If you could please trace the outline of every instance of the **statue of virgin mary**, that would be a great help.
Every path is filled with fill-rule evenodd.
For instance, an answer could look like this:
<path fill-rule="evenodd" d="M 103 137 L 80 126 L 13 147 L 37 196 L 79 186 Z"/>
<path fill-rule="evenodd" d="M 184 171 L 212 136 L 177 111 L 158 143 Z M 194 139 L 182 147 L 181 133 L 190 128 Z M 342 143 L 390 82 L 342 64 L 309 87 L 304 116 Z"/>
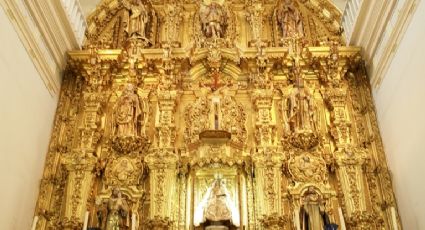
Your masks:
<path fill-rule="evenodd" d="M 228 191 L 224 182 L 222 179 L 216 179 L 208 189 L 198 206 L 195 210 L 194 221 L 194 225 L 199 226 L 207 221 L 215 222 L 226 221 L 230 221 L 233 226 L 239 227 L 240 223 L 240 216 L 235 204 L 232 200 L 229 191 Z"/>

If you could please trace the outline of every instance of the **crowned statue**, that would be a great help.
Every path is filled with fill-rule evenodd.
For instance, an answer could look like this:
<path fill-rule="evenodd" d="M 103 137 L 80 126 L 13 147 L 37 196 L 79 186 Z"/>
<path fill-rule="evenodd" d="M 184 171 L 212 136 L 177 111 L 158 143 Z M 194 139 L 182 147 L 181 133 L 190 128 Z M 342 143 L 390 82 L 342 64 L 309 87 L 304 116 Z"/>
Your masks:
<path fill-rule="evenodd" d="M 226 187 L 224 180 L 220 178 L 216 178 L 206 192 L 198 206 L 195 211 L 194 222 L 195 226 L 199 226 L 203 224 L 208 223 L 213 226 L 221 226 L 226 224 L 224 223 L 229 223 L 233 226 L 238 227 L 240 224 L 240 216 L 235 204 L 232 200 L 229 192 Z"/>

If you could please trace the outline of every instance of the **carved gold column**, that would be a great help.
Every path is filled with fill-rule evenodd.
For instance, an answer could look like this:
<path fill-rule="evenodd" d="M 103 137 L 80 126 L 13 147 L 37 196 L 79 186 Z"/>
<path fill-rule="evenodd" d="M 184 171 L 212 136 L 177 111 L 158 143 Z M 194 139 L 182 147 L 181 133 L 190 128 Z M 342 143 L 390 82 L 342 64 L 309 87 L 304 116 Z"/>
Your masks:
<path fill-rule="evenodd" d="M 173 212 L 177 207 L 174 201 L 176 197 L 177 187 L 176 181 L 177 179 L 177 164 L 178 158 L 174 151 L 174 142 L 176 133 L 175 129 L 174 114 L 177 96 L 177 91 L 171 90 L 158 90 L 158 107 L 156 120 L 155 124 L 157 132 L 156 141 L 157 147 L 145 158 L 150 171 L 149 173 L 150 179 L 150 198 L 151 202 L 150 209 L 150 214 L 148 224 L 152 229 L 171 229 L 173 221 Z"/>
<path fill-rule="evenodd" d="M 65 193 L 65 207 L 62 219 L 60 223 L 62 229 L 72 229 L 81 228 L 83 224 L 85 214 L 87 210 L 87 201 L 90 195 L 94 176 L 94 169 L 97 162 L 95 155 L 96 148 L 102 134 L 101 117 L 102 110 L 101 106 L 103 95 L 96 92 L 98 87 L 103 84 L 103 73 L 101 69 L 102 64 L 94 62 L 85 65 L 85 75 L 86 86 L 83 95 L 83 110 L 81 116 L 81 122 L 78 127 L 77 136 L 73 151 L 69 155 L 65 155 L 62 159 L 62 163 L 67 171 L 67 179 Z M 97 56 L 97 52 L 93 51 L 93 56 Z"/>
<path fill-rule="evenodd" d="M 334 155 L 337 166 L 337 175 L 343 194 L 343 198 L 345 206 L 346 221 L 348 225 L 354 229 L 369 229 L 373 216 L 367 211 L 365 181 L 363 167 L 367 159 L 367 150 L 353 145 L 351 138 L 351 124 L 349 114 L 347 107 L 347 87 L 342 83 L 339 87 L 333 87 L 328 89 L 326 93 L 326 97 L 331 109 L 331 134 L 334 138 L 337 149 Z"/>
<path fill-rule="evenodd" d="M 93 170 L 97 162 L 96 158 L 88 154 L 75 150 L 71 156 L 64 158 L 62 162 L 68 172 L 65 194 L 66 205 L 61 223 L 61 229 L 71 229 L 82 228 L 87 205 L 87 199 L 90 193 L 92 182 L 94 177 Z"/>
<path fill-rule="evenodd" d="M 283 156 L 278 150 L 276 146 L 276 129 L 273 104 L 273 91 L 269 89 L 258 89 L 253 92 L 253 102 L 255 106 L 257 119 L 255 125 L 256 130 L 255 135 L 257 146 L 257 151 L 253 156 L 253 160 L 255 168 L 255 183 L 256 207 L 257 219 L 260 220 L 261 225 L 256 228 L 267 229 L 283 229 L 285 222 L 282 211 L 281 198 L 281 172 L 283 161 Z"/>

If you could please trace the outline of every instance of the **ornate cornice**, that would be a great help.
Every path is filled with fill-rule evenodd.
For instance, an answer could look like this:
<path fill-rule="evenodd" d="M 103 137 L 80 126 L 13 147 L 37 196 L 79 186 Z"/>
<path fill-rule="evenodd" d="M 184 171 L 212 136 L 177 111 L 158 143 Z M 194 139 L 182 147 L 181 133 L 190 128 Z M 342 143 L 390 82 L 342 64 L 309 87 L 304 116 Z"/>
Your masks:
<path fill-rule="evenodd" d="M 46 87 L 52 96 L 58 95 L 60 87 L 63 71 L 66 65 L 66 51 L 71 50 L 78 49 L 83 39 L 78 39 L 74 32 L 72 22 L 68 19 L 66 11 L 60 1 L 44 1 L 14 0 L 1 0 L 0 4 L 8 14 L 10 20 L 14 26 L 17 33 L 30 58 L 33 62 L 43 81 Z"/>
<path fill-rule="evenodd" d="M 378 88 L 390 66 L 399 44 L 405 33 L 419 1 L 417 0 L 398 1 L 394 0 L 382 1 L 352 0 L 348 2 L 343 18 L 343 24 L 346 34 L 347 44 L 359 46 L 363 47 L 363 54 L 369 74 L 371 84 L 373 88 Z"/>

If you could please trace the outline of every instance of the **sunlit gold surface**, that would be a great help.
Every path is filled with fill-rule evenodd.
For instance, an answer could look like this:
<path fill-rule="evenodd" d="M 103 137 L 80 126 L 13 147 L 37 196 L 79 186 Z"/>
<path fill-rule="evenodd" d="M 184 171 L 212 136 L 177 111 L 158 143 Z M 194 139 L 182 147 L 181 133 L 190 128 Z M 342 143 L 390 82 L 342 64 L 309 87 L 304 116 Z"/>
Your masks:
<path fill-rule="evenodd" d="M 89 212 L 88 227 L 105 227 L 110 222 L 119 229 L 204 229 L 208 222 L 195 227 L 194 218 L 196 210 L 209 188 L 218 177 L 222 180 L 239 216 L 239 229 L 295 229 L 303 227 L 304 213 L 310 213 L 309 222 L 321 225 L 324 221 L 317 219 L 326 212 L 331 222 L 340 225 L 343 218 L 347 229 L 393 229 L 390 208 L 396 206 L 376 119 L 368 82 L 359 48 L 343 46 L 338 23 L 341 14 L 326 0 L 238 1 L 158 1 L 104 0 L 89 19 L 86 45 L 82 51 L 70 51 L 67 71 L 64 77 L 63 86 L 35 215 L 39 216 L 38 229 L 82 229 L 85 213 Z M 208 198 L 220 210 L 219 201 Z M 343 217 L 339 216 L 338 208 L 342 209 Z"/>

